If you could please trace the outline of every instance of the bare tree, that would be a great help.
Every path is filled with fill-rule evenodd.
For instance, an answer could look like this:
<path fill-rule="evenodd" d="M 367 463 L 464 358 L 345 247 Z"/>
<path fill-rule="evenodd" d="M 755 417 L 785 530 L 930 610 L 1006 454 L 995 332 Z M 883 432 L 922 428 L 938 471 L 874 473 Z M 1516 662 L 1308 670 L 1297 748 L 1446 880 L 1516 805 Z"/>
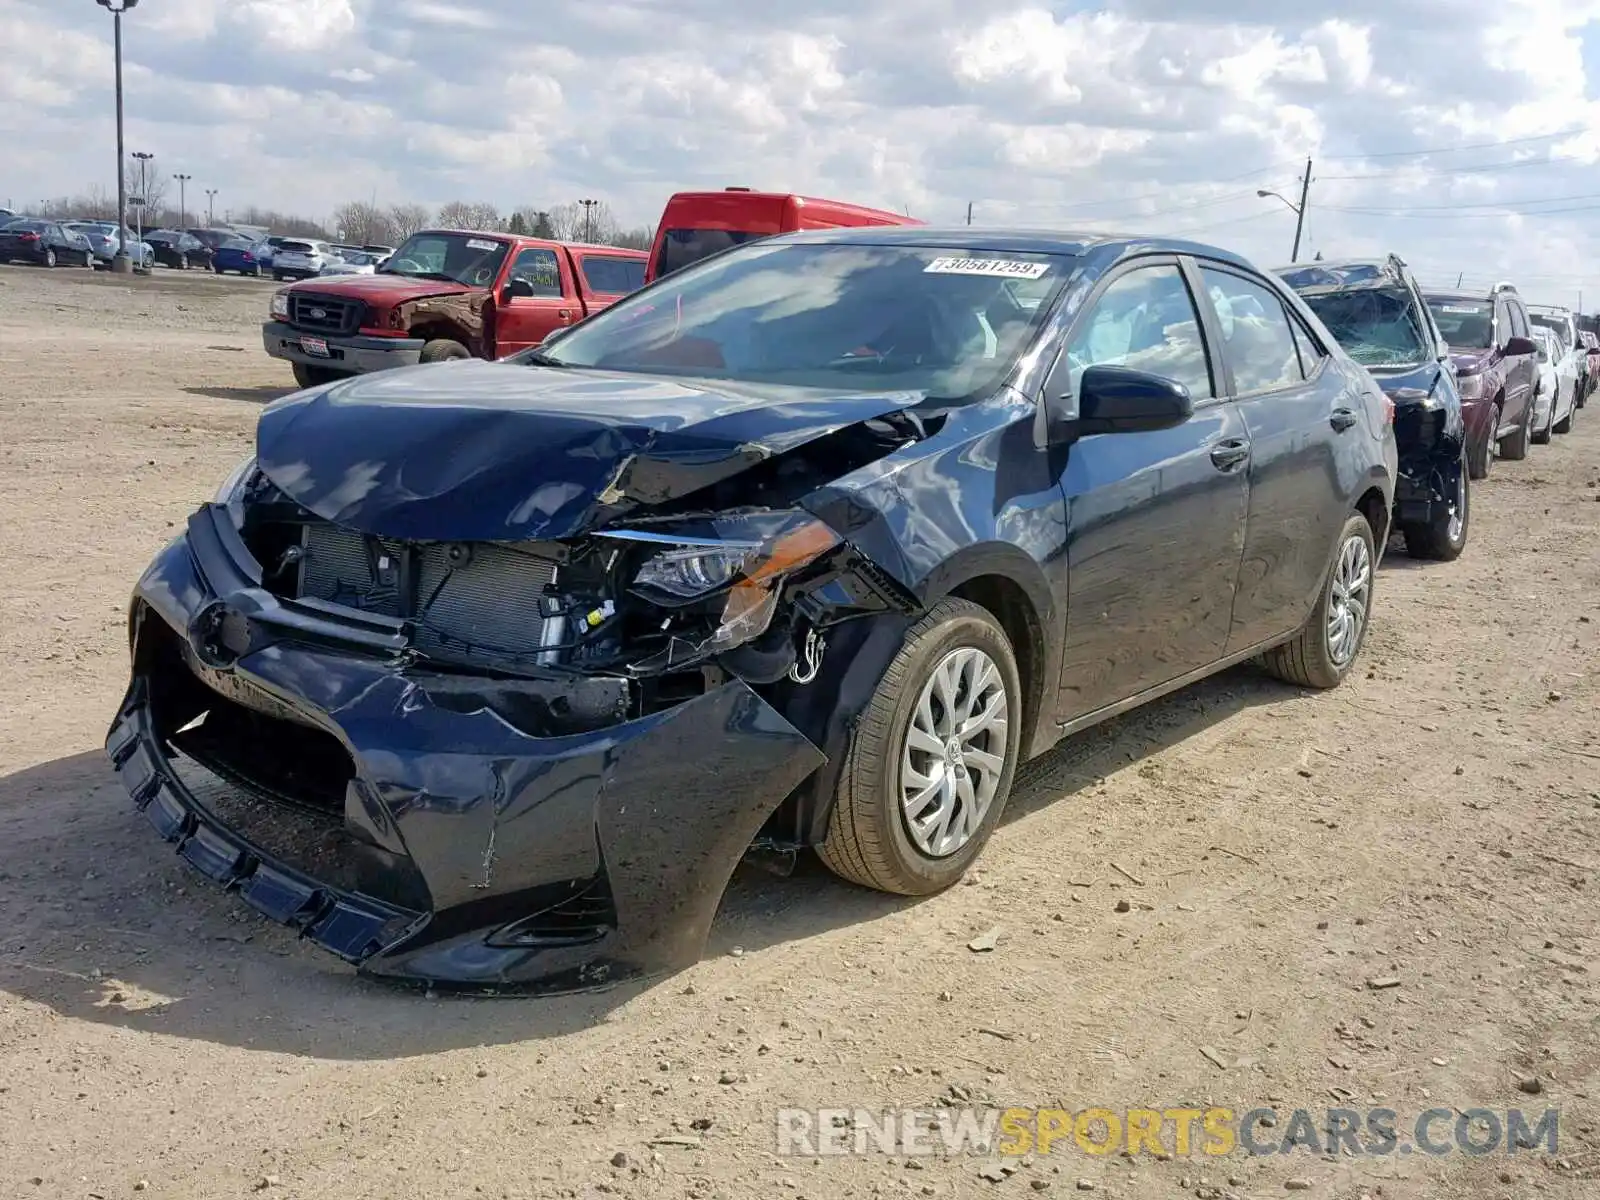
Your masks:
<path fill-rule="evenodd" d="M 619 230 L 609 239 L 609 243 L 619 247 L 642 250 L 650 250 L 654 245 L 656 228 L 650 224 L 627 230 Z"/>
<path fill-rule="evenodd" d="M 132 199 L 142 199 L 146 212 L 146 225 L 151 224 L 165 215 L 168 186 L 168 180 L 157 159 L 141 160 L 130 157 L 125 170 L 125 182 L 127 195 Z"/>
<path fill-rule="evenodd" d="M 452 201 L 442 207 L 438 215 L 438 223 L 443 227 L 467 230 L 496 231 L 503 229 L 503 222 L 496 205 L 478 202 Z"/>
<path fill-rule="evenodd" d="M 332 220 L 337 236 L 341 236 L 346 242 L 357 244 L 387 244 L 392 231 L 388 212 L 375 204 L 361 201 L 352 201 L 342 206 L 333 213 Z"/>
<path fill-rule="evenodd" d="M 556 240 L 549 211 L 532 206 L 524 206 L 516 210 L 515 216 L 520 218 L 529 236 L 547 240 Z"/>
<path fill-rule="evenodd" d="M 556 241 L 589 241 L 603 244 L 612 241 L 618 232 L 618 222 L 605 202 L 598 201 L 589 206 L 576 202 L 560 205 L 548 213 Z"/>
<path fill-rule="evenodd" d="M 389 209 L 388 216 L 391 235 L 395 238 L 396 244 L 433 224 L 435 218 L 430 210 L 420 204 L 397 204 Z"/>

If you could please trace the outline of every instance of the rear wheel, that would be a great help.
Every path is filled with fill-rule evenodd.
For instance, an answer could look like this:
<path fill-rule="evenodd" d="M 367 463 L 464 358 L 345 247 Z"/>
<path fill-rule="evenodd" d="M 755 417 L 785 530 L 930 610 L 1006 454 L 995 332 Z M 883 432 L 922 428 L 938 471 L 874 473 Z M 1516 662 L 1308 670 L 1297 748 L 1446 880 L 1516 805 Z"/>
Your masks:
<path fill-rule="evenodd" d="M 51 247 L 46 247 L 43 259 L 43 265 L 47 268 L 54 268 L 57 264 L 57 256 L 55 250 Z"/>
<path fill-rule="evenodd" d="M 430 363 L 467 359 L 472 356 L 467 347 L 458 341 L 444 338 L 437 338 L 426 342 L 421 351 L 419 361 L 423 363 Z"/>
<path fill-rule="evenodd" d="M 295 380 L 299 386 L 306 388 L 328 383 L 344 377 L 346 373 L 329 368 L 300 363 L 293 363 L 292 368 Z"/>
<path fill-rule="evenodd" d="M 1349 517 L 1338 538 L 1321 595 L 1307 623 L 1292 640 L 1266 653 L 1265 667 L 1284 681 L 1307 687 L 1330 688 L 1340 683 L 1354 664 L 1364 641 L 1373 594 L 1375 556 L 1373 531 L 1365 516 L 1356 512 Z"/>
<path fill-rule="evenodd" d="M 1435 505 L 1435 516 L 1431 521 L 1413 523 L 1402 527 L 1408 554 L 1414 557 L 1440 561 L 1451 561 L 1459 557 L 1466 545 L 1470 513 L 1467 456 L 1464 450 L 1457 471 L 1457 480 L 1450 499 L 1445 505 Z"/>
<path fill-rule="evenodd" d="M 1011 787 L 1023 735 L 1021 688 L 1012 646 L 990 612 L 961 598 L 939 601 L 910 631 L 858 721 L 848 748 L 827 834 L 818 852 L 824 863 L 840 877 L 870 888 L 902 895 L 928 895 L 954 885 L 977 857 L 1001 817 Z"/>
<path fill-rule="evenodd" d="M 1530 441 L 1533 410 L 1531 400 L 1526 406 L 1518 428 L 1499 442 L 1498 455 L 1510 461 L 1520 461 L 1526 458 Z"/>

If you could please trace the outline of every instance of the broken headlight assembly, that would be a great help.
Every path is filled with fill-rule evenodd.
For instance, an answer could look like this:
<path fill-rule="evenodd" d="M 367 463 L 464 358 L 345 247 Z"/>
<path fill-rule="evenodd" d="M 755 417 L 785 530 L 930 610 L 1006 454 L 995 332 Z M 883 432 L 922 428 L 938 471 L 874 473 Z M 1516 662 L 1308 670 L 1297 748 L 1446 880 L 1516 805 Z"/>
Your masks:
<path fill-rule="evenodd" d="M 241 461 L 228 475 L 213 497 L 212 503 L 225 507 L 236 528 L 242 528 L 244 523 L 244 497 L 257 471 L 257 457 L 252 453 Z"/>
<path fill-rule="evenodd" d="M 599 535 L 608 539 L 644 544 L 646 548 L 633 569 L 628 591 L 661 612 L 668 625 L 676 615 L 701 615 L 708 620 L 682 623 L 698 630 L 693 637 L 684 629 L 670 634 L 664 656 L 671 663 L 727 651 L 760 637 L 771 626 L 785 580 L 811 566 L 842 542 L 834 530 L 804 512 L 719 519 L 708 537 L 699 530 L 617 530 Z M 636 670 L 657 666 L 658 655 L 647 664 L 636 664 Z"/>

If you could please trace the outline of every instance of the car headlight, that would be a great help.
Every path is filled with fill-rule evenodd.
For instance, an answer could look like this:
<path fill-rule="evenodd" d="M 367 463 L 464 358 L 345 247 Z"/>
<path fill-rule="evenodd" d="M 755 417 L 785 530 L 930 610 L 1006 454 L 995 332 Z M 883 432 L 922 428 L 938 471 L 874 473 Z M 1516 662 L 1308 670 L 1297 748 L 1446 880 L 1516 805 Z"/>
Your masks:
<path fill-rule="evenodd" d="M 228 475 L 213 497 L 212 503 L 225 506 L 236 528 L 242 528 L 244 520 L 243 500 L 245 492 L 257 469 L 257 457 L 253 453 L 238 464 Z"/>
<path fill-rule="evenodd" d="M 1462 399 L 1477 399 L 1482 395 L 1483 375 L 1476 373 L 1459 375 L 1457 379 L 1458 391 Z"/>
<path fill-rule="evenodd" d="M 771 622 L 783 579 L 811 564 L 842 542 L 838 535 L 824 523 L 803 513 L 792 513 L 741 530 L 729 528 L 727 537 L 689 538 L 654 532 L 609 531 L 601 536 L 622 540 L 666 543 L 642 562 L 633 576 L 633 592 L 667 609 L 687 607 L 725 594 L 718 623 L 706 647 L 724 651 L 761 635 Z M 729 520 L 725 526 L 738 526 L 738 520 Z"/>
<path fill-rule="evenodd" d="M 286 291 L 275 292 L 271 299 L 270 308 L 271 317 L 285 319 L 289 316 L 289 300 Z"/>

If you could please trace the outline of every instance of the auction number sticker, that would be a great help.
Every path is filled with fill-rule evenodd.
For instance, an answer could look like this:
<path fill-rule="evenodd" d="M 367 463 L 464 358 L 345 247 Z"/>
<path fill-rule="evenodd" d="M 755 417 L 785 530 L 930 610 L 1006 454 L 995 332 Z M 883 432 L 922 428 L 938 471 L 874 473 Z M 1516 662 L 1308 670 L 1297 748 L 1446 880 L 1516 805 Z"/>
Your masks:
<path fill-rule="evenodd" d="M 1447 313 L 1470 315 L 1474 315 L 1479 312 L 1479 308 L 1475 306 L 1457 306 L 1456 305 L 1442 305 L 1440 311 Z"/>
<path fill-rule="evenodd" d="M 466 244 L 469 249 L 484 251 L 492 251 L 498 249 L 500 244 L 498 242 L 482 239 L 469 239 Z"/>
<path fill-rule="evenodd" d="M 1041 277 L 1049 270 L 1049 264 L 1027 261 L 960 257 L 942 257 L 932 260 L 925 268 L 923 273 L 942 273 L 1033 280 Z"/>

